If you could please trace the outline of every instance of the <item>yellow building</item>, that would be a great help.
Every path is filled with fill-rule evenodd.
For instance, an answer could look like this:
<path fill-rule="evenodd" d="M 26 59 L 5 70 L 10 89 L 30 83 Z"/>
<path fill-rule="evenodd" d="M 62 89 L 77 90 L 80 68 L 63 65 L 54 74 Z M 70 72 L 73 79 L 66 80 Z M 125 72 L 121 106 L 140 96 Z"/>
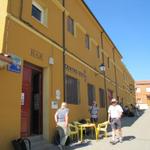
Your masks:
<path fill-rule="evenodd" d="M 135 83 L 136 93 L 136 102 L 142 106 L 142 105 L 147 106 L 147 105 L 150 106 L 150 81 L 148 80 L 144 80 L 140 81 L 136 81 Z"/>
<path fill-rule="evenodd" d="M 7 150 L 12 150 L 11 140 L 17 138 L 42 134 L 47 139 L 51 141 L 55 127 L 54 114 L 57 108 L 57 103 L 59 107 L 61 102 L 65 101 L 69 104 L 70 114 L 69 120 L 71 121 L 89 117 L 88 107 L 94 99 L 100 108 L 99 117 L 100 122 L 107 119 L 107 108 L 112 97 L 117 97 L 120 102 L 124 104 L 129 104 L 135 101 L 134 84 L 134 80 L 122 62 L 122 56 L 103 28 L 86 5 L 84 1 L 78 0 L 30 0 L 26 1 L 20 0 L 11 1 L 7 0 L 1 0 L 0 11 L 0 92 L 1 109 L 0 110 L 0 149 Z M 101 65 L 105 65 L 105 71 L 99 71 Z"/>

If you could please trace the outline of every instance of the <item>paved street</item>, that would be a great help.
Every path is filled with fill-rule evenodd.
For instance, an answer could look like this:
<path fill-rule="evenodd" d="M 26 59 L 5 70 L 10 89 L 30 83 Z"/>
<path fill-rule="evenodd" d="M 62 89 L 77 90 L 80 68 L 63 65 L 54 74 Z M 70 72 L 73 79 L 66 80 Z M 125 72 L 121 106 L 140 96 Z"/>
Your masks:
<path fill-rule="evenodd" d="M 109 142 L 111 138 L 111 134 L 109 131 L 109 137 L 105 139 L 99 139 L 98 141 L 92 140 L 88 140 L 83 144 L 78 144 L 80 143 L 75 144 L 70 147 L 70 150 L 109 150 L 150 150 L 150 109 L 142 113 L 143 114 L 139 117 L 127 117 L 123 118 L 123 137 L 124 135 L 123 143 L 118 143 L 115 145 L 111 145 Z M 54 150 L 54 146 L 53 149 L 51 150 Z"/>

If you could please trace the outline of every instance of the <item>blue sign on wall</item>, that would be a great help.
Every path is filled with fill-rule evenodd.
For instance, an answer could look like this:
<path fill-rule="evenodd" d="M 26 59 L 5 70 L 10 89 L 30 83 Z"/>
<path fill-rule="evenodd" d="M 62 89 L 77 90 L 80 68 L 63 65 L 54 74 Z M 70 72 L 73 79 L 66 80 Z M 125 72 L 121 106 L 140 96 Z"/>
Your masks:
<path fill-rule="evenodd" d="M 16 64 L 11 64 L 9 65 L 8 66 L 8 71 L 17 72 L 15 73 L 20 73 L 21 71 L 21 66 Z"/>
<path fill-rule="evenodd" d="M 20 73 L 21 71 L 21 59 L 18 57 L 14 55 L 11 55 L 12 63 L 13 64 L 9 64 L 8 67 L 8 71 L 17 72 L 15 73 Z"/>

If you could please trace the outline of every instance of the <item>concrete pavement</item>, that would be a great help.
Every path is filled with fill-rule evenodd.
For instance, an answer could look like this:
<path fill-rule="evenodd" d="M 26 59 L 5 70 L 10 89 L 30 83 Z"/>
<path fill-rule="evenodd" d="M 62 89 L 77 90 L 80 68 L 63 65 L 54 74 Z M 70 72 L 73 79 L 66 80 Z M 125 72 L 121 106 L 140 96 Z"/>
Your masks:
<path fill-rule="evenodd" d="M 111 150 L 150 150 L 150 109 L 147 110 L 140 115 L 142 116 L 136 117 L 124 117 L 122 121 L 123 129 L 123 143 L 118 143 L 115 145 L 110 144 L 110 141 L 111 137 L 106 138 L 104 139 L 99 139 L 98 141 L 92 140 L 86 140 L 84 144 L 78 143 L 74 144 L 68 149 L 71 150 Z M 57 147 L 54 147 L 50 150 L 58 150 Z M 109 132 L 110 137 L 111 135 L 111 132 Z"/>

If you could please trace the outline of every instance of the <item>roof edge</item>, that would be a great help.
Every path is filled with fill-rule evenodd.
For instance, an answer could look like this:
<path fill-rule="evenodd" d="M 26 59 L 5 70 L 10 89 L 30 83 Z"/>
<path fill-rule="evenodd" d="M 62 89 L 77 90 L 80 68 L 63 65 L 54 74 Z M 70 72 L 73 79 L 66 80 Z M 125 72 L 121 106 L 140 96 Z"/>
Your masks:
<path fill-rule="evenodd" d="M 116 46 L 107 33 L 102 26 L 93 13 L 84 0 L 81 0 L 84 5 L 92 16 L 97 23 L 106 35 L 114 47 L 117 51 L 121 57 L 122 59 L 123 57 Z"/>

